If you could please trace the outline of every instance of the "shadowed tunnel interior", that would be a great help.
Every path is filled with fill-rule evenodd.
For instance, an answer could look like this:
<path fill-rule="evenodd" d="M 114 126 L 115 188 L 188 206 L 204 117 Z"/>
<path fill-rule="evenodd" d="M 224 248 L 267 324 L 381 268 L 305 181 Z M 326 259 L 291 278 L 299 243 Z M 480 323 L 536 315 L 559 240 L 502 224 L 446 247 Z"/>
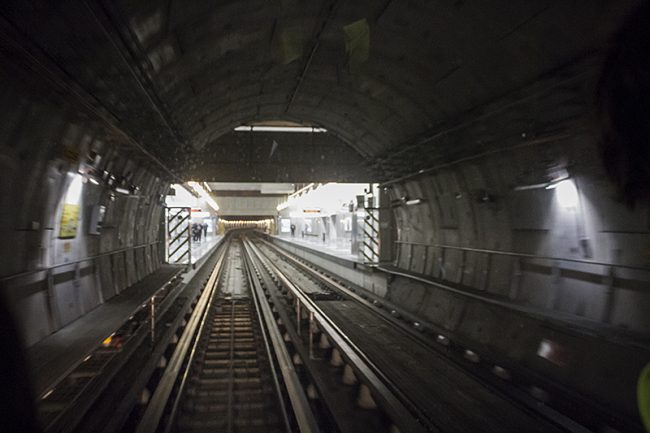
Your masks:
<path fill-rule="evenodd" d="M 3 337 L 16 352 L 16 386 L 38 402 L 76 359 L 51 359 L 54 378 L 41 379 L 49 364 L 35 355 L 53 350 L 53 336 L 72 335 L 82 319 L 126 298 L 136 306 L 149 297 L 148 285 L 163 286 L 174 275 L 169 252 L 170 196 L 207 194 L 219 204 L 196 209 L 215 221 L 213 235 L 236 232 L 250 220 L 264 221 L 265 241 L 234 237 L 235 254 L 258 271 L 268 270 L 266 241 L 316 266 L 398 319 L 425 328 L 427 335 L 452 341 L 469 362 L 484 365 L 468 375 L 562 431 L 639 432 L 650 423 L 650 372 L 644 382 L 642 371 L 650 359 L 650 217 L 648 210 L 650 108 L 649 9 L 645 1 L 328 1 L 85 0 L 77 2 L 4 1 L 0 6 L 0 293 L 14 324 L 3 325 Z M 308 221 L 309 212 L 324 213 L 319 204 L 292 208 L 284 203 L 334 183 L 367 184 L 365 199 L 350 193 L 336 212 L 351 212 L 353 223 L 331 214 Z M 29 418 L 32 408 L 27 397 L 5 402 L 17 416 L 4 420 L 9 431 L 92 431 L 86 421 L 52 426 Z M 147 403 L 140 399 L 137 411 L 131 407 L 100 431 L 132 431 Z M 343 233 L 360 233 L 343 258 L 328 255 L 325 242 L 334 242 L 340 226 Z M 376 230 L 376 256 L 364 258 L 364 226 Z M 207 280 L 208 244 L 204 243 L 193 272 Z M 497 426 L 484 431 L 513 431 L 506 412 L 493 411 Z M 483 375 L 506 376 L 512 389 L 490 385 Z M 225 267 L 230 282 L 254 277 Z M 458 431 L 441 421 L 425 427 L 429 431 Z M 387 409 L 388 427 L 408 432 Z M 105 327 L 119 325 L 118 313 L 105 313 Z M 446 375 L 432 364 L 430 376 Z M 233 317 L 245 308 L 233 305 Z M 314 380 L 321 397 L 327 392 Z"/>

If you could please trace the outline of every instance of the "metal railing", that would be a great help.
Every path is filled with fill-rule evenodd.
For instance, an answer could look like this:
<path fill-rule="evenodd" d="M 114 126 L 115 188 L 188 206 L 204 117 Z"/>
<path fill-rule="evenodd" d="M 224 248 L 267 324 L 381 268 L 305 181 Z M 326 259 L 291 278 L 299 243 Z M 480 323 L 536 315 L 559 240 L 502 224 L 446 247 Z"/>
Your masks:
<path fill-rule="evenodd" d="M 512 300 L 518 299 L 522 276 L 527 272 L 536 270 L 544 271 L 557 281 L 562 278 L 586 278 L 605 288 L 606 299 L 601 318 L 604 323 L 611 323 L 617 288 L 626 284 L 633 287 L 624 287 L 635 291 L 634 286 L 643 286 L 645 282 L 650 282 L 650 267 L 620 264 L 581 259 L 547 256 L 496 250 L 396 240 L 396 244 L 407 246 L 407 248 L 398 248 L 395 264 L 404 263 L 401 267 L 413 273 L 414 261 L 417 246 L 422 249 L 421 256 L 417 262 L 421 264 L 419 273 L 461 285 L 466 277 L 470 253 L 487 257 L 480 272 L 484 274 L 481 287 L 470 287 L 479 290 L 488 290 L 494 266 L 494 256 L 513 258 L 514 269 L 510 276 L 508 297 Z M 559 295 L 554 293 L 546 308 L 559 309 Z M 641 280 L 627 278 L 632 274 L 645 274 Z M 588 272 L 584 267 L 599 267 L 596 271 Z M 450 252 L 457 252 L 456 258 L 450 259 Z M 538 264 L 545 261 L 546 265 Z M 407 257 L 402 256 L 406 253 Z"/>
<path fill-rule="evenodd" d="M 581 259 L 565 258 L 546 256 L 497 250 L 473 248 L 447 245 L 443 244 L 431 244 L 416 242 L 396 240 L 395 243 L 400 244 L 438 248 L 444 251 L 448 249 L 463 251 L 515 257 L 553 261 L 558 261 L 578 263 L 593 265 L 650 272 L 650 267 L 630 265 L 618 264 Z"/>
<path fill-rule="evenodd" d="M 0 277 L 0 283 L 10 281 L 38 273 L 51 271 L 63 267 L 74 265 L 78 265 L 82 263 L 95 260 L 104 257 L 128 252 L 132 250 L 149 247 L 161 243 L 161 241 L 156 241 L 154 242 L 132 246 L 110 251 L 63 263 L 61 263 L 42 268 L 38 268 L 10 275 L 4 277 Z"/>
<path fill-rule="evenodd" d="M 150 243 L 127 247 L 63 263 L 56 264 L 48 267 L 35 269 L 7 276 L 0 278 L 0 288 L 3 292 L 7 292 L 10 298 L 21 299 L 34 293 L 34 291 L 24 291 L 18 290 L 22 287 L 38 285 L 44 286 L 35 291 L 47 293 L 46 307 L 48 316 L 47 320 L 53 333 L 64 325 L 62 315 L 59 309 L 56 297 L 55 288 L 58 284 L 69 281 L 56 282 L 56 277 L 69 272 L 73 274 L 70 278 L 76 286 L 81 285 L 80 280 L 85 277 L 84 271 L 90 267 L 95 273 L 98 260 L 107 257 L 114 257 L 123 253 L 125 266 L 128 267 L 129 260 L 128 256 L 130 252 L 140 249 L 153 248 L 161 242 L 157 241 Z M 134 273 L 137 281 L 140 273 L 148 274 L 148 268 L 143 272 L 138 270 L 138 261 L 134 260 Z M 98 300 L 101 305 L 105 300 L 102 291 L 96 286 Z M 80 309 L 78 318 L 86 313 L 83 302 L 77 301 Z M 72 267 L 69 271 L 56 273 L 56 269 Z M 116 287 L 115 294 L 119 294 L 123 288 Z M 91 265 L 82 268 L 81 264 L 91 262 Z M 155 265 L 152 258 L 151 268 L 155 269 Z M 126 284 L 128 287 L 128 271 L 127 278 Z M 75 295 L 80 296 L 78 290 Z M 145 268 L 147 267 L 145 259 Z"/>

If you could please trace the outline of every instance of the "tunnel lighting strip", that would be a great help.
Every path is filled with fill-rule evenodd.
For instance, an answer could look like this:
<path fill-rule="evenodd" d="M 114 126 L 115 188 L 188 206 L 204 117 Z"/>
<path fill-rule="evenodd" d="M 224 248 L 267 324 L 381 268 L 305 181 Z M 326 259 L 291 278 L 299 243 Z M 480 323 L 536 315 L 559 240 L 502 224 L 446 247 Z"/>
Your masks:
<path fill-rule="evenodd" d="M 319 127 L 294 127 L 272 126 L 239 126 L 233 129 L 237 132 L 285 132 L 308 133 L 323 133 L 327 132 L 327 129 Z"/>
<path fill-rule="evenodd" d="M 190 181 L 186 183 L 202 198 L 206 201 L 206 203 L 216 211 L 218 211 L 219 207 L 215 200 L 212 197 L 208 191 L 198 182 Z"/>

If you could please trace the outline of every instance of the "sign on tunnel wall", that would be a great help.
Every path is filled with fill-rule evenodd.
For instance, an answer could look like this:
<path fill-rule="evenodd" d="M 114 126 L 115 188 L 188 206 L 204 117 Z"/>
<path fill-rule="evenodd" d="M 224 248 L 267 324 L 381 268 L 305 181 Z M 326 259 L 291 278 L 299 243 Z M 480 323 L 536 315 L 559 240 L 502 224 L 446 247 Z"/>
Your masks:
<path fill-rule="evenodd" d="M 80 204 L 70 204 L 66 203 L 63 206 L 60 222 L 59 238 L 64 239 L 68 239 L 76 237 L 79 218 L 79 212 Z"/>
<path fill-rule="evenodd" d="M 79 211 L 82 200 L 83 182 L 82 176 L 75 172 L 68 173 L 69 182 L 67 186 L 67 190 L 64 196 L 61 215 L 60 219 L 59 238 L 64 239 L 76 238 L 79 218 Z"/>

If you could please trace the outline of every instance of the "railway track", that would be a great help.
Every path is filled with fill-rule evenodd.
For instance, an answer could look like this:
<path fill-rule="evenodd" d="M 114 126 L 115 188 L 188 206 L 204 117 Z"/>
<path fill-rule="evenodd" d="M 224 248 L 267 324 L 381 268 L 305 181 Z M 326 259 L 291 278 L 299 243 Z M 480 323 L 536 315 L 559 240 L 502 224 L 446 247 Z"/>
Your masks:
<path fill-rule="evenodd" d="M 227 252 L 224 274 L 220 279 L 217 298 L 209 308 L 206 319 L 210 325 L 199 338 L 196 353 L 192 360 L 189 383 L 181 398 L 182 402 L 173 431 L 188 432 L 221 431 L 225 432 L 270 433 L 286 431 L 286 420 L 279 416 L 281 410 L 271 368 L 255 306 L 251 296 L 246 273 L 242 263 L 240 242 L 235 239 Z"/>
<path fill-rule="evenodd" d="M 271 433 L 283 431 L 278 402 L 268 364 L 261 342 L 259 325 L 249 298 L 235 299 L 223 299 L 212 311 L 209 319 L 212 323 L 212 328 L 201 338 L 201 351 L 192 367 L 192 378 L 183 398 L 182 407 L 174 431 L 187 432 L 220 431 L 231 432 L 267 432 Z"/>
<path fill-rule="evenodd" d="M 306 397 L 300 388 L 287 386 L 297 380 L 294 371 L 279 366 L 279 362 L 290 363 L 285 353 L 283 358 L 280 348 L 268 343 L 275 330 L 268 327 L 270 322 L 264 320 L 259 301 L 251 287 L 251 276 L 243 254 L 241 237 L 234 235 L 228 242 L 215 266 L 203 292 L 195 307 L 165 371 L 135 428 L 136 432 L 183 432 L 270 433 L 295 431 L 295 426 L 304 423 L 305 414 L 309 411 Z M 294 404 L 290 407 L 301 409 L 297 416 L 286 403 L 292 399 Z M 309 417 L 307 424 L 315 422 Z"/>
<path fill-rule="evenodd" d="M 220 251 L 203 289 L 184 318 L 182 327 L 165 352 L 164 367 L 147 381 L 148 397 L 132 412 L 128 423 L 120 425 L 121 431 L 141 433 L 174 432 L 278 433 L 282 432 L 337 433 L 377 432 L 382 433 L 457 432 L 585 432 L 589 430 L 552 412 L 543 413 L 512 398 L 474 375 L 462 364 L 444 355 L 440 349 L 426 343 L 411 326 L 400 322 L 395 316 L 371 303 L 357 292 L 258 237 L 235 231 Z"/>

